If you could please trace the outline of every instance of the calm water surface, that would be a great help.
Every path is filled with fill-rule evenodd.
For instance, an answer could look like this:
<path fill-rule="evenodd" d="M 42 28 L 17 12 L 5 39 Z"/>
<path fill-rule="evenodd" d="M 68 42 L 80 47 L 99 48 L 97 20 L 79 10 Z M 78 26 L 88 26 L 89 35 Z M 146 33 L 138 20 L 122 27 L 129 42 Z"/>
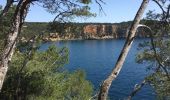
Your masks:
<path fill-rule="evenodd" d="M 125 41 L 124 39 L 119 39 L 121 40 L 91 40 L 67 41 L 51 42 L 43 44 L 41 49 L 46 49 L 49 45 L 54 44 L 57 46 L 62 47 L 68 47 L 70 52 L 69 62 L 70 63 L 66 65 L 67 70 L 73 71 L 77 69 L 83 69 L 86 73 L 87 79 L 91 81 L 93 84 L 96 91 L 98 90 L 100 85 L 102 82 L 107 76 L 111 71 L 114 66 L 117 59 L 119 55 Z M 135 58 L 138 51 L 137 48 L 139 43 L 145 40 L 143 39 L 136 39 L 132 46 L 132 47 L 127 57 L 124 66 L 123 64 L 123 68 L 120 73 L 116 80 L 114 81 L 113 82 L 109 92 L 109 96 L 111 100 L 121 100 L 128 96 L 129 94 L 133 89 L 134 85 L 139 83 L 143 80 L 145 76 L 149 74 L 150 73 L 146 71 L 146 64 L 138 64 L 135 62 Z M 150 86 L 145 86 L 141 91 L 137 93 L 133 99 L 136 100 L 154 100 L 155 98 L 155 94 Z"/>

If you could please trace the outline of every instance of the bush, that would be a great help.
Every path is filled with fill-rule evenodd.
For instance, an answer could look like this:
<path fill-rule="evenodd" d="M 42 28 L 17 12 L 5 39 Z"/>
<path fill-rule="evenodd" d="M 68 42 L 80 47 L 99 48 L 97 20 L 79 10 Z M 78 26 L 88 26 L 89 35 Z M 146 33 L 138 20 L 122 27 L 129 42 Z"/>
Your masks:
<path fill-rule="evenodd" d="M 24 67 L 23 66 L 27 58 L 28 59 L 29 58 L 26 52 L 21 52 L 17 51 L 14 56 L 11 63 L 10 62 L 9 70 L 7 74 L 6 80 L 3 87 L 2 91 L 0 95 L 0 99 L 7 100 L 15 99 L 42 100 L 66 100 L 64 99 L 71 100 L 87 100 L 92 94 L 92 87 L 90 83 L 86 80 L 85 79 L 85 75 L 83 71 L 78 70 L 72 73 L 67 72 L 69 71 L 64 70 L 63 66 L 68 62 L 68 49 L 66 48 L 58 49 L 54 46 L 50 46 L 47 51 L 35 51 Z"/>

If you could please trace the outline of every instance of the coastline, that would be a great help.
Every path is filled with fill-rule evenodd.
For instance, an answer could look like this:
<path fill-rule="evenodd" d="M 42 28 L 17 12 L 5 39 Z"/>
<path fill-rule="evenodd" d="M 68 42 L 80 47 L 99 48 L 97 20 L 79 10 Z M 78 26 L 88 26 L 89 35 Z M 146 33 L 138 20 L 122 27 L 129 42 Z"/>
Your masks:
<path fill-rule="evenodd" d="M 62 41 L 66 41 L 69 40 L 67 41 L 78 40 L 103 40 L 116 39 L 121 39 L 119 38 L 115 38 L 112 36 L 108 36 L 106 37 L 96 37 L 82 38 L 83 37 L 77 38 L 44 38 L 43 41 L 48 42 Z M 124 38 L 125 38 L 125 37 L 124 36 Z"/>
<path fill-rule="evenodd" d="M 77 40 L 75 41 L 88 40 L 113 40 L 122 39 L 126 39 L 126 37 L 121 37 L 117 38 L 111 37 L 106 38 L 104 37 L 105 38 L 101 37 L 95 37 L 91 38 L 48 38 L 48 41 L 47 38 L 43 39 L 44 42 L 50 42 L 63 41 L 74 41 Z M 146 39 L 150 37 L 134 37 L 138 39 L 142 39 L 146 38 Z"/>

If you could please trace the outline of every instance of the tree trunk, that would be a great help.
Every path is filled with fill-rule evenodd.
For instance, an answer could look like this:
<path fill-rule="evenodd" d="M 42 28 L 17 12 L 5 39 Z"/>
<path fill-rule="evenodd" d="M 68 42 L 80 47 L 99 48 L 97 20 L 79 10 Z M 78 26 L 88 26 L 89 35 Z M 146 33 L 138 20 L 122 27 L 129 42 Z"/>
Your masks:
<path fill-rule="evenodd" d="M 15 11 L 15 13 L 13 17 L 12 26 L 11 24 L 10 30 L 7 36 L 7 38 L 4 49 L 1 56 L 0 69 L 0 91 L 2 88 L 2 86 L 7 72 L 8 68 L 8 64 L 10 61 L 13 55 L 15 48 L 16 43 L 18 36 L 19 33 L 21 29 L 21 27 L 25 19 L 25 17 L 27 13 L 27 11 L 29 7 L 30 0 L 20 0 Z"/>
<path fill-rule="evenodd" d="M 121 52 L 114 68 L 111 73 L 103 83 L 101 86 L 100 92 L 98 98 L 98 100 L 106 100 L 107 98 L 108 92 L 110 87 L 113 80 L 115 80 L 119 73 L 122 67 L 126 57 L 131 47 L 132 43 L 134 39 L 137 28 L 137 27 L 144 12 L 149 2 L 149 0 L 143 0 L 143 1 L 134 19 L 128 32 L 128 36 L 125 43 L 123 48 Z"/>

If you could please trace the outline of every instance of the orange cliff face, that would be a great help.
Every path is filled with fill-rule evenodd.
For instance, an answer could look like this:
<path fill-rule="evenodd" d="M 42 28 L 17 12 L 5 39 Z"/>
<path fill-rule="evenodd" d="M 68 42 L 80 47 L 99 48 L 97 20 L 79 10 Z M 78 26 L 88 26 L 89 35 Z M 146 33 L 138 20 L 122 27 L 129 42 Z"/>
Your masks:
<path fill-rule="evenodd" d="M 83 33 L 87 35 L 96 36 L 102 36 L 100 35 L 105 34 L 105 25 L 87 25 L 82 29 L 84 29 Z"/>
<path fill-rule="evenodd" d="M 107 25 L 101 24 L 95 25 L 92 24 L 84 26 L 83 31 L 84 35 L 86 35 L 94 37 L 101 37 L 101 38 L 105 36 L 112 36 L 112 38 L 119 38 L 118 30 L 118 26 L 116 25 Z"/>
<path fill-rule="evenodd" d="M 97 35 L 97 29 L 96 25 L 88 25 L 84 27 L 83 30 L 84 35 L 88 35 L 93 36 Z"/>
<path fill-rule="evenodd" d="M 56 33 L 51 33 L 48 38 L 50 39 L 59 40 L 67 40 L 84 39 L 110 39 L 115 38 L 113 39 L 122 38 L 126 38 L 128 34 L 127 34 L 126 30 L 127 32 L 128 25 L 113 24 L 103 23 L 97 23 L 99 24 L 95 23 L 86 23 L 88 24 L 84 24 L 82 30 L 80 27 L 80 30 L 75 33 L 70 31 L 66 31 L 66 33 L 65 33 L 61 35 L 60 35 Z M 148 33 L 145 29 L 139 28 L 136 34 L 137 37 L 148 37 Z M 79 27 L 79 25 L 76 26 Z"/>
<path fill-rule="evenodd" d="M 124 26 L 123 27 L 118 25 L 111 24 L 107 25 L 109 24 L 92 24 L 88 25 L 85 25 L 83 29 L 83 33 L 86 37 L 87 35 L 93 37 L 97 37 L 112 36 L 114 38 L 126 38 L 128 34 L 127 35 L 127 31 L 126 33 L 128 27 Z M 148 35 L 149 33 L 143 29 L 139 28 L 141 29 L 138 29 L 136 36 L 139 37 L 148 37 Z"/>

